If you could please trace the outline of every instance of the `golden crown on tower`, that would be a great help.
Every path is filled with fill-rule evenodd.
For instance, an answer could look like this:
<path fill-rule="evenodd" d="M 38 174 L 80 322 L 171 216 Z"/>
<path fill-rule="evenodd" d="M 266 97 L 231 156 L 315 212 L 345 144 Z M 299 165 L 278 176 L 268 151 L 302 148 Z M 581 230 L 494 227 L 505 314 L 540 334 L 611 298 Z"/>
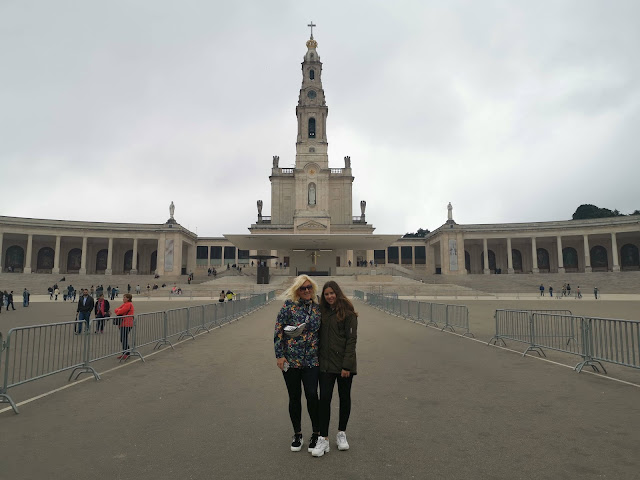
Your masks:
<path fill-rule="evenodd" d="M 306 42 L 306 46 L 310 49 L 313 48 L 317 48 L 318 43 L 312 38 Z"/>

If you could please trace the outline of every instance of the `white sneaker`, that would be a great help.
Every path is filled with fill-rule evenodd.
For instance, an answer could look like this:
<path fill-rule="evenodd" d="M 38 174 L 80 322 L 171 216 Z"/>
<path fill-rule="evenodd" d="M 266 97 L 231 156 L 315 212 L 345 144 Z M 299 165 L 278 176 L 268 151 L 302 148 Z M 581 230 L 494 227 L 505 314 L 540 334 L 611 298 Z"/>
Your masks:
<path fill-rule="evenodd" d="M 316 457 L 320 457 L 329 452 L 330 450 L 330 446 L 327 438 L 320 436 L 319 435 L 316 446 L 313 450 L 312 452 L 312 456 Z"/>
<path fill-rule="evenodd" d="M 349 449 L 349 445 L 347 441 L 346 433 L 341 431 L 337 433 L 336 440 L 338 450 L 342 451 L 347 450 Z"/>

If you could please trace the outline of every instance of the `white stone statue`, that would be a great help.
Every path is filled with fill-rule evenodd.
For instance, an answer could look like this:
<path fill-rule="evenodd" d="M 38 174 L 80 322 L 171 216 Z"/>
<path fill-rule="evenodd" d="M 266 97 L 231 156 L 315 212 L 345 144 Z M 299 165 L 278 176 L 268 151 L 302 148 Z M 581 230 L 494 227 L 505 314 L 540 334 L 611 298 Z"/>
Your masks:
<path fill-rule="evenodd" d="M 259 200 L 257 201 L 258 217 L 261 217 L 262 215 L 263 200 Z"/>
<path fill-rule="evenodd" d="M 311 205 L 316 205 L 316 188 L 315 183 L 310 183 L 308 189 L 308 204 Z"/>
<path fill-rule="evenodd" d="M 361 215 L 364 216 L 365 214 L 366 205 L 366 201 L 364 200 L 363 199 L 360 203 L 361 211 Z"/>
<path fill-rule="evenodd" d="M 344 159 L 345 164 L 345 168 L 351 168 L 351 163 L 350 156 L 345 156 Z"/>
<path fill-rule="evenodd" d="M 170 213 L 170 219 L 174 219 L 175 206 L 173 202 L 174 201 L 172 201 L 169 207 Z"/>
<path fill-rule="evenodd" d="M 273 156 L 273 168 L 279 168 L 279 156 Z"/>
<path fill-rule="evenodd" d="M 452 215 L 452 210 L 453 208 L 451 202 L 449 202 L 447 207 L 448 211 L 448 221 L 452 221 L 453 220 Z"/>

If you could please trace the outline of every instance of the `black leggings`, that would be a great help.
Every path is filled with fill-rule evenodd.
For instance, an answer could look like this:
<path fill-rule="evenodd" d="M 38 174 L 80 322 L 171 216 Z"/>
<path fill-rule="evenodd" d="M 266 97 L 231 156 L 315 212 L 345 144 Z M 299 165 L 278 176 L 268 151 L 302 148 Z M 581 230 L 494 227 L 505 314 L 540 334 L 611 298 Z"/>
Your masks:
<path fill-rule="evenodd" d="M 319 367 L 311 367 L 307 368 L 289 368 L 288 372 L 283 372 L 283 376 L 286 384 L 289 396 L 289 412 L 293 428 L 295 433 L 301 433 L 301 424 L 302 406 L 301 401 L 302 387 L 303 385 L 307 404 L 307 408 L 312 425 L 313 432 L 319 432 L 318 421 L 318 379 Z"/>
<path fill-rule="evenodd" d="M 339 374 L 324 372 L 320 372 L 319 377 L 320 392 L 319 409 L 320 435 L 327 438 L 329 428 L 332 396 L 335 382 L 337 379 L 339 398 L 339 422 L 338 431 L 346 431 L 351 409 L 351 390 L 353 375 L 344 378 Z"/>
<path fill-rule="evenodd" d="M 130 330 L 133 328 L 131 327 L 120 327 L 120 332 L 121 340 L 123 347 L 123 353 L 125 354 L 129 354 L 129 338 L 128 338 Z"/>

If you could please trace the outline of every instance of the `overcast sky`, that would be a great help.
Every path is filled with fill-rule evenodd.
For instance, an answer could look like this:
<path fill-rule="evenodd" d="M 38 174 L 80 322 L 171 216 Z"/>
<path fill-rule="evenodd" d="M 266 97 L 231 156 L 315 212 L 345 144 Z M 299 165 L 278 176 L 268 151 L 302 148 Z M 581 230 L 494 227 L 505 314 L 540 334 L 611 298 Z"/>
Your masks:
<path fill-rule="evenodd" d="M 256 219 L 256 199 L 264 200 L 263 215 L 271 214 L 269 177 L 273 155 L 279 155 L 281 168 L 295 163 L 296 120 L 295 109 L 302 78 L 301 67 L 311 19 L 323 67 L 323 82 L 328 108 L 329 163 L 333 167 L 344 167 L 343 157 L 350 154 L 354 173 L 353 212 L 358 216 L 360 199 L 367 200 L 367 219 L 381 233 L 404 233 L 421 227 L 433 230 L 445 222 L 449 201 L 457 223 L 499 223 L 570 219 L 577 206 L 586 202 L 627 213 L 640 208 L 640 80 L 640 1 L 519 1 L 270 1 L 154 0 L 98 1 L 0 0 L 0 215 L 40 218 L 162 224 L 169 217 L 168 206 L 174 200 L 176 221 L 203 237 L 244 232 Z"/>

